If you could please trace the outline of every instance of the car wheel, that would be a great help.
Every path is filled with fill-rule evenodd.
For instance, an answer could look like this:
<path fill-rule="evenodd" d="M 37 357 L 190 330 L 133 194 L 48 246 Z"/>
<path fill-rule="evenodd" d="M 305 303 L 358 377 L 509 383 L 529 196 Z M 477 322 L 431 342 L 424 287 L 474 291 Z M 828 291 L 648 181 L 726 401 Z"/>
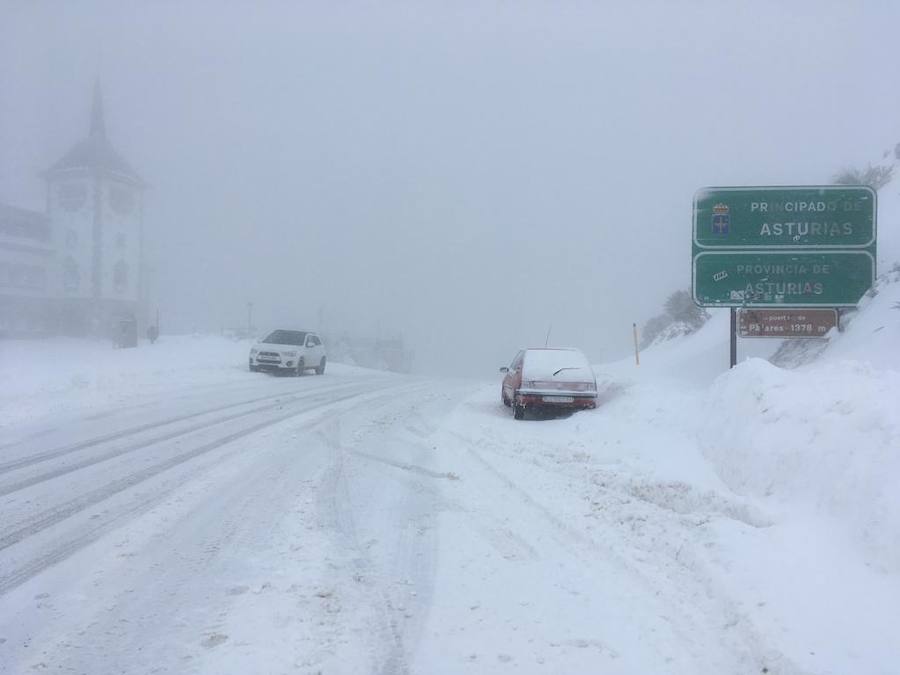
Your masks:
<path fill-rule="evenodd" d="M 250 362 L 249 367 L 250 372 L 259 372 L 259 368 L 251 363 Z"/>
<path fill-rule="evenodd" d="M 300 358 L 297 363 L 296 370 L 296 376 L 301 376 L 304 374 L 305 366 L 304 358 Z"/>
<path fill-rule="evenodd" d="M 504 393 L 501 394 L 504 406 L 509 407 L 511 406 L 511 403 L 509 399 Z"/>
<path fill-rule="evenodd" d="M 319 367 L 316 367 L 315 371 L 317 375 L 323 375 L 325 371 L 326 363 L 326 358 L 322 357 L 318 366 Z"/>
<path fill-rule="evenodd" d="M 513 405 L 514 418 L 517 420 L 521 420 L 525 419 L 525 410 L 526 412 L 525 406 L 518 404 Z"/>

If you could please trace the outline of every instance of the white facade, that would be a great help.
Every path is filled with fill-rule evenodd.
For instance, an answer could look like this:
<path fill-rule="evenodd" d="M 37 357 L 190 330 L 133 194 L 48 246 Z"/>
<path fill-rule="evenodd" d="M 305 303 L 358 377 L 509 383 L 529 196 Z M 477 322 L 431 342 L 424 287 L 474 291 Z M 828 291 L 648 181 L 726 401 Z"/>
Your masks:
<path fill-rule="evenodd" d="M 138 303 L 140 298 L 142 233 L 141 228 L 142 196 L 141 191 L 131 184 L 113 179 L 107 179 L 100 182 L 102 235 L 103 286 L 100 293 L 104 297 Z"/>
<path fill-rule="evenodd" d="M 55 294 L 62 297 L 87 299 L 91 297 L 91 280 L 93 237 L 93 185 L 86 171 L 81 171 L 74 175 L 48 184 L 48 198 L 47 211 L 53 232 L 54 244 L 58 259 L 54 288 Z"/>
<path fill-rule="evenodd" d="M 98 299 L 137 302 L 140 298 L 142 233 L 141 228 L 142 190 L 131 182 L 108 175 L 92 175 L 90 171 L 76 169 L 48 177 L 48 213 L 60 266 L 55 285 L 62 298 Z"/>
<path fill-rule="evenodd" d="M 111 145 L 106 136 L 100 92 L 96 87 L 89 136 L 77 144 L 43 175 L 47 184 L 46 214 L 0 206 L 0 331 L 11 333 L 35 332 L 90 333 L 101 335 L 115 333 L 122 320 L 141 320 L 145 303 L 142 274 L 143 258 L 143 182 Z M 31 284 L 22 283 L 23 273 Z M 17 234 L 24 241 L 14 242 Z"/>
<path fill-rule="evenodd" d="M 52 311 L 51 299 L 54 295 L 54 283 L 56 279 L 57 261 L 49 224 L 44 214 L 0 205 L 0 335 L 26 334 L 43 331 L 51 321 Z"/>

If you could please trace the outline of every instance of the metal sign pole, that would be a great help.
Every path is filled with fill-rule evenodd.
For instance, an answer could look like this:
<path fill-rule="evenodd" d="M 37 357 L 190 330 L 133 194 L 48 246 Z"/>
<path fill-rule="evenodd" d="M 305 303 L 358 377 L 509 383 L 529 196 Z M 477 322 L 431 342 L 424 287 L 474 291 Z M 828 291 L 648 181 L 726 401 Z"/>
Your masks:
<path fill-rule="evenodd" d="M 737 361 L 737 309 L 731 306 L 730 311 L 730 368 L 735 368 Z"/>

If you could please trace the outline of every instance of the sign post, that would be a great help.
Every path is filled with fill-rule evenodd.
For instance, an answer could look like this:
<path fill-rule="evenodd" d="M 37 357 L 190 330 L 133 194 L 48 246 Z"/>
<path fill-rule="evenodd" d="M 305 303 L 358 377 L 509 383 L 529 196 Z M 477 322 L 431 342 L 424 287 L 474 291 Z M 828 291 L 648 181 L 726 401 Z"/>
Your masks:
<path fill-rule="evenodd" d="M 731 307 L 731 366 L 736 364 L 737 308 L 778 308 L 783 312 L 789 308 L 831 308 L 856 305 L 874 283 L 876 272 L 876 225 L 877 199 L 875 191 L 867 186 L 800 186 L 796 187 L 716 187 L 699 189 L 693 199 L 692 292 L 695 303 L 701 307 Z"/>
<path fill-rule="evenodd" d="M 736 308 L 732 307 L 730 309 L 730 368 L 734 368 L 737 363 L 737 320 L 736 316 L 737 312 Z"/>

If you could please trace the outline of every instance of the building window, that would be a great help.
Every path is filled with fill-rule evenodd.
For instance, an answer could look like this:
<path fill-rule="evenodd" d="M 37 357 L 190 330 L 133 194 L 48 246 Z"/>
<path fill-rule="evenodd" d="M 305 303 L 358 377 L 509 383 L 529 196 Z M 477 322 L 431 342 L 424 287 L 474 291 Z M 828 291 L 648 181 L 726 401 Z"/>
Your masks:
<path fill-rule="evenodd" d="M 123 261 L 119 261 L 114 267 L 113 280 L 113 284 L 115 292 L 122 293 L 127 289 L 128 283 L 128 266 Z"/>
<path fill-rule="evenodd" d="M 76 211 L 81 209 L 84 205 L 86 201 L 87 193 L 85 185 L 81 183 L 64 183 L 58 186 L 57 197 L 60 207 L 67 211 Z"/>
<path fill-rule="evenodd" d="M 69 249 L 73 249 L 77 247 L 78 241 L 78 232 L 72 229 L 68 229 L 66 232 L 66 245 Z"/>
<path fill-rule="evenodd" d="M 68 258 L 64 261 L 63 268 L 63 286 L 66 291 L 71 292 L 77 291 L 80 285 L 80 272 L 77 264 L 72 258 Z"/>
<path fill-rule="evenodd" d="M 125 249 L 127 240 L 125 234 L 121 232 L 116 234 L 116 246 L 120 249 Z"/>
<path fill-rule="evenodd" d="M 122 187 L 112 186 L 109 192 L 109 202 L 114 212 L 120 215 L 128 215 L 134 210 L 134 197 L 131 191 Z"/>

